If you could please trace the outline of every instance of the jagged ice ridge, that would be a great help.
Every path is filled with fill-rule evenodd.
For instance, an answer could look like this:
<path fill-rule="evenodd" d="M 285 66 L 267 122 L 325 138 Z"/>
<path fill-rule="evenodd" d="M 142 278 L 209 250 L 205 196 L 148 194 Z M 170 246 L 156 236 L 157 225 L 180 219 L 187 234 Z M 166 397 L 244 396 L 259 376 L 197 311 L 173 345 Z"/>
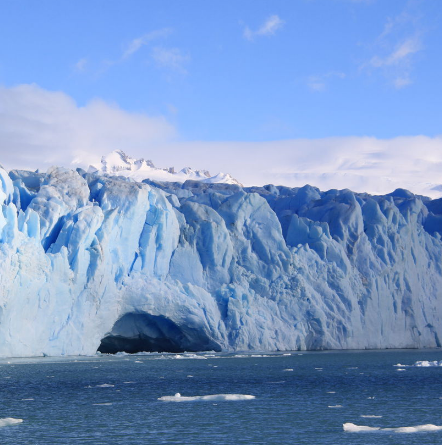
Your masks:
<path fill-rule="evenodd" d="M 311 186 L 292 188 L 271 186 L 246 188 L 236 185 L 195 182 L 136 182 L 123 178 L 53 167 L 46 173 L 0 170 L 0 356 L 18 356 L 94 354 L 98 349 L 103 352 L 234 350 L 272 350 L 361 348 L 440 347 L 442 307 L 441 231 L 442 225 L 442 200 L 430 200 L 400 189 L 387 196 L 371 196 L 346 190 L 322 192 Z"/>
<path fill-rule="evenodd" d="M 174 167 L 164 168 L 157 168 L 151 160 L 140 159 L 136 159 L 129 156 L 121 150 L 116 150 L 101 158 L 101 163 L 97 165 L 91 165 L 88 170 L 89 173 L 93 173 L 98 172 L 112 176 L 122 176 L 140 182 L 146 179 L 161 181 L 184 182 L 187 180 L 196 180 L 205 183 L 225 183 L 243 185 L 229 174 L 221 172 L 213 176 L 206 170 L 194 170 L 190 167 L 186 167 L 176 173 Z"/>

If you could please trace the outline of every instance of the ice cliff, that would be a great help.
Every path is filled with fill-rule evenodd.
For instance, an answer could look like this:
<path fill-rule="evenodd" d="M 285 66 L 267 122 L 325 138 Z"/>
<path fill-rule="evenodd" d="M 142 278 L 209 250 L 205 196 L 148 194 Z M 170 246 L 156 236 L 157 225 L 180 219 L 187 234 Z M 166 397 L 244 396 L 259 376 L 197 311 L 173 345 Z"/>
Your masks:
<path fill-rule="evenodd" d="M 124 351 L 184 351 L 246 349 L 267 350 L 426 347 L 440 346 L 442 331 L 442 200 L 430 200 L 400 189 L 386 196 L 359 195 L 348 190 L 322 192 L 308 185 L 298 188 L 268 186 L 249 188 L 226 184 L 211 184 L 194 181 L 176 183 L 132 182 L 125 178 L 54 168 L 46 173 L 0 170 L 0 356 L 58 355 Z"/>

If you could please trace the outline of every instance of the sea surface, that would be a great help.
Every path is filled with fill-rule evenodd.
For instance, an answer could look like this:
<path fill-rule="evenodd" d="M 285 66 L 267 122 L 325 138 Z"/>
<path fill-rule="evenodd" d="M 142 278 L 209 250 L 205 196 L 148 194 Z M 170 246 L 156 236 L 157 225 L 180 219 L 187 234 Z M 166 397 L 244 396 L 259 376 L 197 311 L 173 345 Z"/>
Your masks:
<path fill-rule="evenodd" d="M 442 358 L 442 350 L 391 350 L 377 351 L 256 353 L 152 354 L 58 358 L 0 359 L 0 445 L 68 444 L 261 444 L 442 444 L 442 366 L 436 366 Z"/>

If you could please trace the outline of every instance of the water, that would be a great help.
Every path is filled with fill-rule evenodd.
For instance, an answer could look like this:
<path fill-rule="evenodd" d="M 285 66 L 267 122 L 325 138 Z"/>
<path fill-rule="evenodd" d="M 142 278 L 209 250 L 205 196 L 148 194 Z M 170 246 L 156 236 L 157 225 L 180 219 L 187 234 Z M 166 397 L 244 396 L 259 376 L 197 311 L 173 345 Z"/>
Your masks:
<path fill-rule="evenodd" d="M 0 441 L 1 445 L 38 444 L 224 444 L 438 444 L 442 443 L 442 431 L 409 433 L 390 431 L 364 432 L 344 432 L 343 423 L 385 428 L 413 426 L 425 424 L 442 425 L 442 367 L 407 367 L 400 371 L 394 365 L 398 363 L 411 365 L 420 360 L 442 360 L 442 351 L 415 350 L 409 351 L 317 352 L 265 354 L 232 354 L 168 355 L 102 356 L 83 358 L 0 359 L 0 419 L 9 417 L 23 419 L 23 423 L 0 427 Z M 239 401 L 222 400 L 169 402 L 157 400 L 163 396 L 171 396 L 179 392 L 183 396 L 198 396 L 218 394 L 254 395 L 256 399 Z"/>

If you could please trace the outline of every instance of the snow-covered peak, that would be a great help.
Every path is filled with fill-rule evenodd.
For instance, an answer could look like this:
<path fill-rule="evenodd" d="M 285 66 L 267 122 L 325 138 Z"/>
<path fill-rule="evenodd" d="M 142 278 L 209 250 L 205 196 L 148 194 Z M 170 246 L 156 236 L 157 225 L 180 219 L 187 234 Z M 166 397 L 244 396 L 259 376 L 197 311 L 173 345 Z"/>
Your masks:
<path fill-rule="evenodd" d="M 204 182 L 209 183 L 223 183 L 240 185 L 238 181 L 229 174 L 221 172 L 214 176 L 204 180 Z"/>
<path fill-rule="evenodd" d="M 102 156 L 101 160 L 101 164 L 97 166 L 90 166 L 88 171 L 99 171 L 103 173 L 114 174 L 123 171 L 134 171 L 147 166 L 151 168 L 156 168 L 155 167 L 151 160 L 137 159 L 132 158 L 122 151 L 120 150 L 116 150 L 105 156 Z"/>
<path fill-rule="evenodd" d="M 209 183 L 224 183 L 242 185 L 229 174 L 219 173 L 213 177 L 207 170 L 194 170 L 190 167 L 186 167 L 176 173 L 174 167 L 164 168 L 157 168 L 151 160 L 146 160 L 142 158 L 136 159 L 129 156 L 121 150 L 116 150 L 107 155 L 102 157 L 100 164 L 90 166 L 88 172 L 90 173 L 97 172 L 111 175 L 124 176 L 140 182 L 145 179 L 150 179 L 156 181 L 183 182 L 187 180 L 194 180 Z"/>

